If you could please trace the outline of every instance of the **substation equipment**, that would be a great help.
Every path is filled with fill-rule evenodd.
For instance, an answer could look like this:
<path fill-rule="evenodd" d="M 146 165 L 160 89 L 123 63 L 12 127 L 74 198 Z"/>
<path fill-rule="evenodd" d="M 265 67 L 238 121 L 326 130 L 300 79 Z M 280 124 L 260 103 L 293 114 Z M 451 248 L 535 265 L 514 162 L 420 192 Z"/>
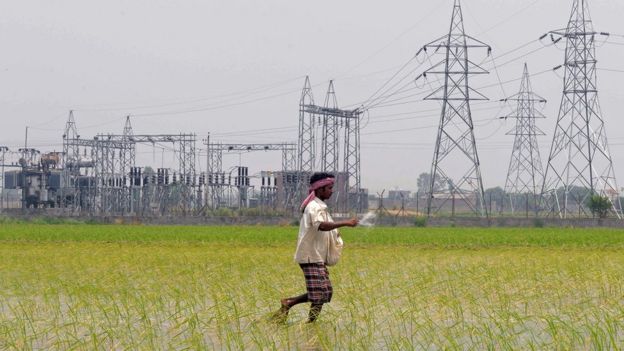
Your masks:
<path fill-rule="evenodd" d="M 202 207 L 202 195 L 203 175 L 196 172 L 195 161 L 196 135 L 189 134 L 134 135 L 128 117 L 122 134 L 99 134 L 90 139 L 79 137 L 72 110 L 70 113 L 63 137 L 63 152 L 40 154 L 39 150 L 23 148 L 19 150 L 20 159 L 17 163 L 6 164 L 7 148 L 2 148 L 2 177 L 3 191 L 22 190 L 21 208 L 59 208 L 71 214 L 106 215 L 155 215 L 192 213 Z M 178 168 L 163 168 L 139 167 L 135 165 L 137 144 L 170 144 L 179 161 Z M 4 172 L 6 167 L 18 168 Z"/>
<path fill-rule="evenodd" d="M 215 209 L 223 207 L 232 208 L 256 208 L 291 211 L 295 210 L 296 181 L 297 173 L 295 167 L 296 161 L 296 145 L 292 143 L 254 144 L 241 144 L 211 143 L 209 137 L 205 142 L 207 149 L 206 198 L 206 203 L 209 208 Z M 262 170 L 259 175 L 262 183 L 257 190 L 250 180 L 258 175 L 249 175 L 249 167 L 240 165 L 232 167 L 226 170 L 223 165 L 223 154 L 231 152 L 244 153 L 262 151 L 281 152 L 281 170 L 277 171 Z"/>
<path fill-rule="evenodd" d="M 39 150 L 32 148 L 21 148 L 14 152 L 10 151 L 7 147 L 0 147 L 1 156 L 0 163 L 2 169 L 0 178 L 2 185 L 2 190 L 0 194 L 0 209 L 11 208 L 17 200 L 20 208 L 49 208 L 58 207 L 61 187 L 61 152 L 53 152 L 42 154 Z M 7 153 L 9 157 L 13 162 L 6 160 Z"/>
<path fill-rule="evenodd" d="M 82 139 L 77 133 L 73 116 L 71 112 L 63 138 L 64 160 L 61 206 L 71 212 L 86 213 L 94 215 L 135 215 L 142 216 L 174 214 L 179 215 L 194 213 L 202 207 L 202 189 L 204 177 L 196 172 L 196 135 L 191 133 L 169 134 L 133 134 L 129 118 L 127 118 L 123 134 L 99 134 L 91 139 Z M 136 165 L 136 144 L 158 145 L 168 147 L 177 156 L 178 166 L 173 168 L 163 168 L 141 167 Z"/>

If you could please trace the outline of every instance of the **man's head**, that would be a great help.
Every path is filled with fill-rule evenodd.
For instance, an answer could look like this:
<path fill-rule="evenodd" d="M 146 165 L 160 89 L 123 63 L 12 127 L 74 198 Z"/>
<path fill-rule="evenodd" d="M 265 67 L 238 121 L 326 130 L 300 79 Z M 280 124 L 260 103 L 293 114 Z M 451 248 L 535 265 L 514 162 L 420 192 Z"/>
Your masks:
<path fill-rule="evenodd" d="M 322 186 L 314 190 L 315 196 L 319 198 L 324 201 L 330 198 L 333 193 L 333 182 Z M 312 186 L 317 182 L 325 180 L 329 178 L 333 180 L 335 178 L 333 174 L 328 173 L 324 172 L 317 172 L 312 175 L 310 179 L 310 186 Z"/>

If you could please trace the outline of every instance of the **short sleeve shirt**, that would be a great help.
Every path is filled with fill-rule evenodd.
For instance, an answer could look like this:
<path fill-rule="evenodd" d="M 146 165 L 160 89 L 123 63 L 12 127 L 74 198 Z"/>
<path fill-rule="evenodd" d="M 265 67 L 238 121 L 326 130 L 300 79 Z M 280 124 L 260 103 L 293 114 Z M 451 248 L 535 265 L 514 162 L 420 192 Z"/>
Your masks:
<path fill-rule="evenodd" d="M 325 231 L 320 231 L 319 227 L 322 222 L 334 222 L 330 215 L 326 204 L 318 198 L 314 198 L 306 207 L 301 219 L 298 237 L 297 247 L 294 258 L 297 263 L 324 263 L 328 250 L 329 232 Z"/>

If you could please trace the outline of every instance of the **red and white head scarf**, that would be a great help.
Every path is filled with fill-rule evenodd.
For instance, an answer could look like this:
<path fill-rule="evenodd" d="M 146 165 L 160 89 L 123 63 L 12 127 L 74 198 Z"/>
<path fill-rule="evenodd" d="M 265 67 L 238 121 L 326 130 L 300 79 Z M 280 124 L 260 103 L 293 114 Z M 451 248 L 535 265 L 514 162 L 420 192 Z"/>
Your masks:
<path fill-rule="evenodd" d="M 336 179 L 329 177 L 317 181 L 311 184 L 308 191 L 309 191 L 309 195 L 305 198 L 301 205 L 300 210 L 303 212 L 308 204 L 316 197 L 315 194 L 315 190 L 316 190 L 325 186 L 334 184 Z"/>

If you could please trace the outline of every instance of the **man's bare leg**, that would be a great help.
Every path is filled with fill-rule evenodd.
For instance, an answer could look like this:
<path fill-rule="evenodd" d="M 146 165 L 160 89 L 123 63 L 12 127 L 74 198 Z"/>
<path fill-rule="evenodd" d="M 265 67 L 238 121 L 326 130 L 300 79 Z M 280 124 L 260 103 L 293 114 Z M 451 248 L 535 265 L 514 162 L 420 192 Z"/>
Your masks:
<path fill-rule="evenodd" d="M 308 301 L 307 293 L 294 297 L 282 299 L 280 300 L 282 307 L 287 307 L 287 309 L 289 309 L 298 304 L 308 302 Z"/>
<path fill-rule="evenodd" d="M 309 313 L 308 323 L 311 323 L 315 321 L 319 315 L 322 309 L 323 305 L 324 304 L 311 304 L 310 310 Z"/>

